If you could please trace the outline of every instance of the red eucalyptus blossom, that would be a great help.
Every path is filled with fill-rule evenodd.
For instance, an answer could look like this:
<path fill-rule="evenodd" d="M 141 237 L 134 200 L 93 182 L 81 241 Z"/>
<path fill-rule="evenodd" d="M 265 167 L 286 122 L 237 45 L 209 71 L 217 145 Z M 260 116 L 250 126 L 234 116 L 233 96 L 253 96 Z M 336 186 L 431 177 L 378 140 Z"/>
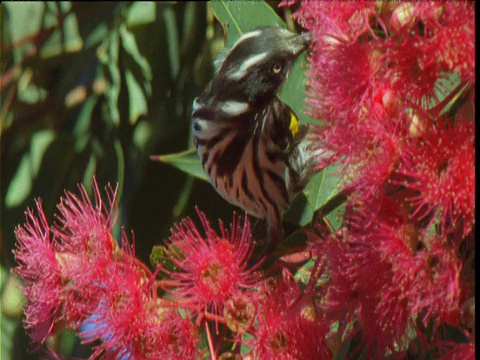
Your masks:
<path fill-rule="evenodd" d="M 196 359 L 200 355 L 197 348 L 200 340 L 198 330 L 189 317 L 183 317 L 170 307 L 162 307 L 165 303 L 158 299 L 153 275 L 147 267 L 135 258 L 134 251 L 123 233 L 120 247 L 112 233 L 116 218 L 116 190 L 107 187 L 108 204 L 104 204 L 97 182 L 93 181 L 94 201 L 90 200 L 84 187 L 79 185 L 80 197 L 68 191 L 58 207 L 59 211 L 58 222 L 52 228 L 48 225 L 41 203 L 37 200 L 37 216 L 31 210 L 27 211 L 27 223 L 16 230 L 18 245 L 14 253 L 18 263 L 14 271 L 24 282 L 22 289 L 26 298 L 25 315 L 25 324 L 33 341 L 40 345 L 55 332 L 55 325 L 60 324 L 67 328 L 77 330 L 84 342 L 100 341 L 91 357 L 116 358 L 120 357 L 140 359 Z"/>
<path fill-rule="evenodd" d="M 325 240 L 316 239 L 313 248 L 316 255 L 321 258 L 325 258 L 328 263 L 326 273 L 330 278 L 326 296 L 323 302 L 323 310 L 332 319 L 345 319 L 344 326 L 357 319 L 359 327 L 350 330 L 352 338 L 360 329 L 367 354 L 372 357 L 381 358 L 386 352 L 393 351 L 400 357 L 407 348 L 397 348 L 398 344 L 409 343 L 409 331 L 419 331 L 417 321 L 426 326 L 431 323 L 435 329 L 445 323 L 455 326 L 459 325 L 462 307 L 469 289 L 468 285 L 460 276 L 463 264 L 456 257 L 451 247 L 442 246 L 443 238 L 421 239 L 426 246 L 420 250 L 412 249 L 413 230 L 406 224 L 394 226 L 380 220 L 364 229 L 353 229 L 339 237 L 331 237 Z M 423 350 L 427 349 L 427 343 L 422 343 Z"/>
<path fill-rule="evenodd" d="M 164 270 L 173 280 L 174 287 L 171 291 L 179 305 L 190 309 L 199 314 L 209 311 L 219 315 L 231 299 L 255 296 L 255 288 L 260 285 L 262 278 L 249 264 L 253 250 L 253 241 L 251 236 L 249 220 L 245 219 L 241 225 L 240 219 L 234 216 L 229 232 L 221 222 L 219 222 L 220 232 L 218 233 L 212 228 L 205 214 L 197 210 L 203 228 L 201 232 L 190 218 L 186 219 L 172 230 L 171 238 L 167 241 L 168 247 L 167 253 L 170 259 L 175 265 L 175 271 Z"/>
<path fill-rule="evenodd" d="M 475 129 L 473 121 L 457 119 L 454 125 L 446 126 L 440 120 L 435 129 L 426 132 L 423 136 L 409 142 L 402 157 L 398 172 L 408 178 L 400 184 L 416 192 L 409 198 L 414 206 L 413 216 L 422 218 L 436 213 L 440 219 L 441 228 L 448 232 L 458 227 L 463 237 L 473 230 L 475 219 Z"/>
<path fill-rule="evenodd" d="M 26 222 L 24 226 L 16 228 L 17 247 L 14 253 L 18 264 L 14 271 L 24 282 L 22 290 L 27 302 L 24 308 L 25 317 L 24 324 L 34 342 L 38 344 L 43 343 L 52 332 L 55 322 L 61 314 L 63 300 L 61 296 L 65 282 L 61 264 L 57 258 L 55 248 L 51 241 L 51 233 L 40 200 L 36 202 L 38 216 L 31 210 L 26 211 Z"/>
<path fill-rule="evenodd" d="M 254 338 L 243 341 L 246 345 L 252 348 L 252 356 L 256 359 L 327 359 L 332 357 L 331 349 L 327 345 L 326 336 L 329 331 L 328 323 L 317 309 L 314 300 L 314 293 L 301 291 L 296 282 L 289 275 L 284 277 L 272 285 L 265 293 L 259 304 L 259 309 L 257 317 L 258 322 L 254 324 L 252 331 Z"/>

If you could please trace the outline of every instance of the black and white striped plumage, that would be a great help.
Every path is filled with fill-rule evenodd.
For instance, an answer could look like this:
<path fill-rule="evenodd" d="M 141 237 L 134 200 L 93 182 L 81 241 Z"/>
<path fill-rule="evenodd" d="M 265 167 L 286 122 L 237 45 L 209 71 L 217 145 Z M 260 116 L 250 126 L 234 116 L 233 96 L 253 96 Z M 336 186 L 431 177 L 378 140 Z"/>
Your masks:
<path fill-rule="evenodd" d="M 268 235 L 269 246 L 272 250 L 283 236 L 281 220 L 282 213 L 288 208 L 293 194 L 303 189 L 313 170 L 313 162 L 307 154 L 306 146 L 308 129 L 304 126 L 292 132 L 291 125 L 296 119 L 290 107 L 279 100 L 276 95 L 299 54 L 307 47 L 311 39 L 309 34 L 298 35 L 277 27 L 268 27 L 249 32 L 240 37 L 220 63 L 217 74 L 201 95 L 194 101 L 192 118 L 193 136 L 201 162 L 213 185 L 220 195 L 230 202 L 240 207 L 253 216 L 268 219 L 269 223 Z"/>

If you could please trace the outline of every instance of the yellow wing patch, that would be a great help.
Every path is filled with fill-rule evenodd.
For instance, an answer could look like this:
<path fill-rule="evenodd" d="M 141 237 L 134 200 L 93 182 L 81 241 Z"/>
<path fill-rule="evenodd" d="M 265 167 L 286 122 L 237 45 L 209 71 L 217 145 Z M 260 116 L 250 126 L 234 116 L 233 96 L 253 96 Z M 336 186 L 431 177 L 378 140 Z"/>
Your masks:
<path fill-rule="evenodd" d="M 291 118 L 290 125 L 289 127 L 293 137 L 295 138 L 295 137 L 299 130 L 299 121 L 298 119 L 292 111 L 291 114 Z"/>

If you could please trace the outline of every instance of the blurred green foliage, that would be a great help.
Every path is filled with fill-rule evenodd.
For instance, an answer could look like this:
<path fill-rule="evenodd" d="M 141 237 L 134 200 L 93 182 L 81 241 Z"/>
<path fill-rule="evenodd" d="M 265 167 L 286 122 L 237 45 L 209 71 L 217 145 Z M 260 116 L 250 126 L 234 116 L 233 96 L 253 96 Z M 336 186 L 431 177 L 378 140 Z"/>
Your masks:
<path fill-rule="evenodd" d="M 190 115 L 192 99 L 199 93 L 211 76 L 212 51 L 222 43 L 222 33 L 206 3 L 189 2 L 179 3 L 32 3 L 3 3 L 0 7 L 1 27 L 1 202 L 2 302 L 2 359 L 37 358 L 26 350 L 31 348 L 21 326 L 21 306 L 12 311 L 21 298 L 10 280 L 9 270 L 13 265 L 14 227 L 24 222 L 24 210 L 33 206 L 35 198 L 42 198 L 48 218 L 52 221 L 56 206 L 65 189 L 74 190 L 79 182 L 90 186 L 94 174 L 101 186 L 118 183 L 120 188 L 119 224 L 124 224 L 127 230 L 135 229 L 138 256 L 147 262 L 152 246 L 168 236 L 170 227 L 174 221 L 192 212 L 193 204 L 211 204 L 217 215 L 228 207 L 207 183 L 193 179 L 168 165 L 148 160 L 150 155 L 178 152 L 190 146 Z M 77 356 L 82 356 L 71 336 L 65 335 L 58 346 L 66 346 L 67 357 L 73 350 Z"/>
<path fill-rule="evenodd" d="M 234 208 L 223 200 L 208 183 L 191 148 L 190 115 L 193 98 L 200 93 L 212 76 L 212 59 L 224 46 L 222 26 L 227 34 L 226 42 L 229 46 L 244 32 L 258 26 L 293 24 L 291 16 L 262 2 L 216 2 L 209 4 L 202 2 L 143 2 L 139 3 L 95 2 L 55 3 L 51 2 L 3 3 L 0 7 L 1 29 L 1 110 L 1 224 L 2 288 L 1 359 L 25 359 L 40 356 L 27 352 L 31 347 L 21 325 L 21 298 L 14 279 L 8 272 L 13 267 L 14 227 L 24 223 L 24 210 L 34 206 L 34 198 L 41 198 L 49 221 L 53 220 L 56 206 L 65 189 L 75 190 L 76 184 L 83 183 L 89 188 L 94 175 L 101 186 L 119 183 L 119 224 L 134 230 L 138 257 L 147 263 L 153 246 L 169 236 L 169 229 L 175 221 L 193 213 L 196 204 L 212 218 L 230 219 Z M 318 175 L 295 204 L 287 219 L 298 225 L 309 224 L 315 212 L 336 196 L 336 178 L 331 170 Z M 313 122 L 303 112 L 305 55 L 292 72 L 279 97 L 292 107 L 304 122 Z M 88 354 L 72 334 L 61 334 L 51 346 L 58 349 L 68 357 Z M 335 223 L 340 215 L 332 213 L 331 223 Z M 158 154 L 158 162 L 149 158 Z"/>

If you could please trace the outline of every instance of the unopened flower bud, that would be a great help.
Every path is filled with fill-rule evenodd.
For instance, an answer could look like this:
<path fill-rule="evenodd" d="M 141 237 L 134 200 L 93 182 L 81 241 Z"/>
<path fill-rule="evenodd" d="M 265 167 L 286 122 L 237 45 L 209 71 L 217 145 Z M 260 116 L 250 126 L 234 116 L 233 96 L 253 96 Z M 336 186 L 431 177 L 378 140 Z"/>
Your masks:
<path fill-rule="evenodd" d="M 411 21 L 414 8 L 414 4 L 407 2 L 405 2 L 398 5 L 393 12 L 390 19 L 390 28 L 395 32 L 400 30 Z"/>

